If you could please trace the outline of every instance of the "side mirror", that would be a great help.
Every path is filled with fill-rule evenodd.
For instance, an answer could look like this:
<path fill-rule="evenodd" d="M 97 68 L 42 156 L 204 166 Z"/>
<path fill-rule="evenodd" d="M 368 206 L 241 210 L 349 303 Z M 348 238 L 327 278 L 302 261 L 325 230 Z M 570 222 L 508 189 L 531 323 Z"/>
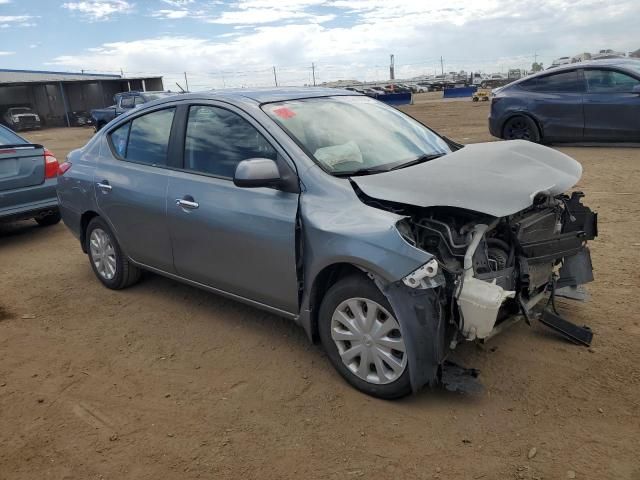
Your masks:
<path fill-rule="evenodd" d="M 236 168 L 233 180 L 236 186 L 246 188 L 271 187 L 278 186 L 281 181 L 281 176 L 276 162 L 270 159 L 262 158 L 251 158 L 240 162 Z"/>
<path fill-rule="evenodd" d="M 640 84 L 636 84 L 632 89 L 632 93 L 639 95 L 640 95 Z"/>

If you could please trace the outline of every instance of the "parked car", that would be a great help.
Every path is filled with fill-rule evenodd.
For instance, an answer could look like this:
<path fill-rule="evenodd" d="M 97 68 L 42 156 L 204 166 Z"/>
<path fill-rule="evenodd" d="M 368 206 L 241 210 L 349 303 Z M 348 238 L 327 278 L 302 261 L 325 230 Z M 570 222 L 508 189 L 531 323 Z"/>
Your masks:
<path fill-rule="evenodd" d="M 41 145 L 31 143 L 4 126 L 0 126 L 0 222 L 29 219 L 33 218 L 40 226 L 47 226 L 55 224 L 60 221 L 56 191 L 56 179 L 59 167 L 58 162 L 54 155 Z"/>
<path fill-rule="evenodd" d="M 624 59 L 612 59 L 569 64 L 526 77 L 496 91 L 492 99 L 489 128 L 492 135 L 506 139 L 523 139 L 538 142 L 640 142 L 640 60 Z"/>
<path fill-rule="evenodd" d="M 114 97 L 115 105 L 100 109 L 91 110 L 91 118 L 97 132 L 105 125 L 116 117 L 128 111 L 145 103 L 164 97 L 175 95 L 175 93 L 170 92 L 156 91 L 140 92 L 139 91 L 118 93 Z"/>
<path fill-rule="evenodd" d="M 560 57 L 554 60 L 549 68 L 555 68 L 561 65 L 563 65 L 571 63 L 571 58 L 566 56 L 562 57 Z"/>
<path fill-rule="evenodd" d="M 18 131 L 30 129 L 37 129 L 41 128 L 41 120 L 38 114 L 33 111 L 30 107 L 11 107 L 6 110 L 3 116 L 3 120 L 4 124 L 13 130 Z"/>
<path fill-rule="evenodd" d="M 93 137 L 86 146 L 69 154 L 57 190 L 64 222 L 77 237 L 98 279 L 108 288 L 121 289 L 136 283 L 144 269 L 253 305 L 294 320 L 304 328 L 311 339 L 320 340 L 337 371 L 355 388 L 381 398 L 396 398 L 441 381 L 450 386 L 452 366 L 444 361 L 458 341 L 487 338 L 520 312 L 531 320 L 539 317 L 533 307 L 548 298 L 548 291 L 569 290 L 592 279 L 587 241 L 596 235 L 595 215 L 580 202 L 581 194 L 564 195 L 581 178 L 581 165 L 563 153 L 525 141 L 493 142 L 463 147 L 439 135 L 407 115 L 376 100 L 344 90 L 313 88 L 285 88 L 270 90 L 236 90 L 183 95 L 152 102 L 123 115 Z"/>
<path fill-rule="evenodd" d="M 411 89 L 407 87 L 402 84 L 389 84 L 384 87 L 387 92 L 390 93 L 412 93 Z"/>
<path fill-rule="evenodd" d="M 93 120 L 90 113 L 85 111 L 72 111 L 69 115 L 69 121 L 72 126 L 84 126 L 93 125 Z"/>

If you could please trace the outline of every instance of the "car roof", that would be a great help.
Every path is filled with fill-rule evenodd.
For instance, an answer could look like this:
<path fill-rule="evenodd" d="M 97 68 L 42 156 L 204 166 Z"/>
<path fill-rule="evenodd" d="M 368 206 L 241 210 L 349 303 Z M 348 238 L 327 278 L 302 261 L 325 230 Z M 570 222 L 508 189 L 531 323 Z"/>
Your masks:
<path fill-rule="evenodd" d="M 184 94 L 180 94 L 180 98 L 185 100 L 194 99 L 222 100 L 232 103 L 239 103 L 254 102 L 259 104 L 292 100 L 311 98 L 335 96 L 347 96 L 359 95 L 358 93 L 347 90 L 334 88 L 312 87 L 274 87 L 272 88 L 257 88 L 247 89 L 243 88 L 233 89 L 214 90 Z M 174 100 L 171 96 L 149 103 L 152 105 Z"/>
<path fill-rule="evenodd" d="M 612 59 L 604 59 L 584 61 L 556 66 L 521 78 L 505 86 L 504 88 L 510 87 L 531 79 L 564 71 L 568 71 L 578 69 L 601 67 L 610 67 L 622 69 L 637 76 L 640 64 L 640 59 L 626 58 L 614 58 Z"/>

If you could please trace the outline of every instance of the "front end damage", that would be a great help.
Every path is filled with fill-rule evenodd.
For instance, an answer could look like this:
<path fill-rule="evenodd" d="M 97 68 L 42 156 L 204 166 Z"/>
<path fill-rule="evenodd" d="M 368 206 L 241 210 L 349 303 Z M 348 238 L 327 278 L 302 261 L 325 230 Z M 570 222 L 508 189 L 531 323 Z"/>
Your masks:
<path fill-rule="evenodd" d="M 573 342 L 589 345 L 592 334 L 588 327 L 579 327 L 562 318 L 555 309 L 554 297 L 559 296 L 584 300 L 585 292 L 582 285 L 593 280 L 590 255 L 587 242 L 597 236 L 597 215 L 581 203 L 582 193 L 575 192 L 571 195 L 538 194 L 530 207 L 511 215 L 499 218 L 457 208 L 443 207 L 415 208 L 374 201 L 377 206 L 408 215 L 396 225 L 404 238 L 414 246 L 434 255 L 433 259 L 405 277 L 402 281 L 387 285 L 378 282 L 399 317 L 404 319 L 405 336 L 411 343 L 409 361 L 413 390 L 442 381 L 446 384 L 459 377 L 460 369 L 452 374 L 446 363 L 447 354 L 461 341 L 484 341 L 515 321 L 523 319 L 528 323 L 538 320 L 562 334 Z"/>

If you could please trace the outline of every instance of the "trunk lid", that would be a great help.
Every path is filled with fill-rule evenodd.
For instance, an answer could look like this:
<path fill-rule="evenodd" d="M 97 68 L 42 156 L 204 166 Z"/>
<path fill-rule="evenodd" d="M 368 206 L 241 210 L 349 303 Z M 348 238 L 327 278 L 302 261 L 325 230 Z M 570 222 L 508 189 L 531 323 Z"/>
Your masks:
<path fill-rule="evenodd" d="M 0 191 L 4 191 L 38 185 L 44 182 L 45 174 L 44 147 L 37 144 L 24 144 L 0 145 Z"/>
<path fill-rule="evenodd" d="M 468 144 L 463 148 L 447 155 L 427 162 L 392 171 L 372 175 L 351 177 L 352 181 L 368 196 L 372 198 L 422 207 L 447 206 L 462 208 L 498 217 L 510 215 L 522 210 L 531 205 L 536 194 L 542 192 L 557 194 L 563 193 L 577 183 L 582 173 L 582 166 L 570 157 L 553 149 L 522 140 Z"/>

